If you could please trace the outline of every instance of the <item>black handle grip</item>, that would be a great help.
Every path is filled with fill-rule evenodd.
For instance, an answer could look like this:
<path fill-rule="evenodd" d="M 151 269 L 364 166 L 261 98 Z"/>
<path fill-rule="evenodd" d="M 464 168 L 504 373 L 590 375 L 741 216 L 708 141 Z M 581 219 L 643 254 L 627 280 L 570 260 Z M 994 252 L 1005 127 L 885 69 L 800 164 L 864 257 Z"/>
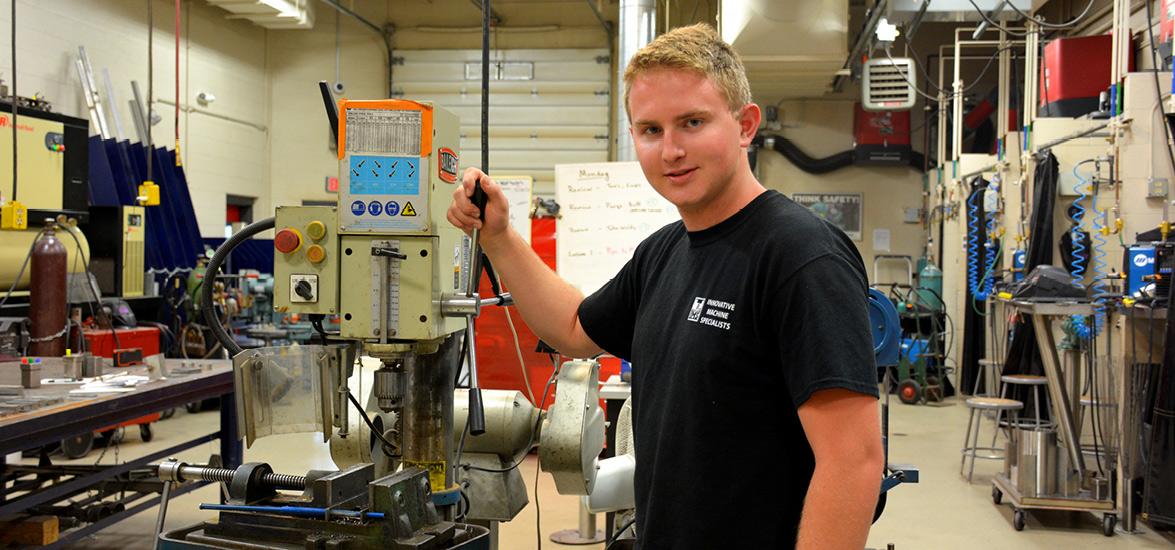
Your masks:
<path fill-rule="evenodd" d="M 475 186 L 473 194 L 471 198 L 471 203 L 479 208 L 479 219 L 484 222 L 485 220 L 485 209 L 488 199 L 488 198 L 481 185 L 481 180 L 479 177 L 475 182 Z"/>
<path fill-rule="evenodd" d="M 327 81 L 320 81 L 319 86 L 325 109 L 332 134 L 337 142 L 338 138 L 338 131 L 339 127 L 337 106 L 329 87 Z"/>
<path fill-rule="evenodd" d="M 485 418 L 481 390 L 480 388 L 471 388 L 469 392 L 469 404 L 468 423 L 471 435 L 476 436 L 485 433 Z"/>

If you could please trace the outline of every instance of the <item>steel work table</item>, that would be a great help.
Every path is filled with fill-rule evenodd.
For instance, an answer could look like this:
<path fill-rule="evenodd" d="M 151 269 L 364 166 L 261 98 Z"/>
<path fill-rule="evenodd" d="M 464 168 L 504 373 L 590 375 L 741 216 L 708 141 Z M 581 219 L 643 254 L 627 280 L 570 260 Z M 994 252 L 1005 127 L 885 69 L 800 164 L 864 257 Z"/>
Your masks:
<path fill-rule="evenodd" d="M 231 362 L 226 360 L 193 360 L 200 370 L 189 374 L 176 373 L 166 378 L 146 382 L 127 392 L 76 395 L 68 393 L 81 384 L 44 384 L 39 388 L 24 390 L 24 397 L 62 398 L 58 403 L 0 417 L 0 517 L 10 516 L 38 506 L 44 506 L 94 488 L 115 478 L 125 480 L 135 472 L 186 449 L 219 439 L 221 457 L 227 467 L 234 467 L 241 462 L 242 448 L 238 439 L 233 394 L 233 375 Z M 216 397 L 221 397 L 219 430 L 193 438 L 165 449 L 127 462 L 101 467 L 8 465 L 3 461 L 6 455 L 55 443 L 67 438 L 94 432 L 149 414 Z M 66 547 L 81 538 L 157 504 L 159 500 L 148 488 L 151 484 L 141 478 L 130 480 L 138 489 L 139 500 L 120 512 L 62 533 L 58 541 L 45 548 Z M 0 362 L 0 385 L 20 386 L 20 370 L 17 362 Z M 64 367 L 60 358 L 43 358 L 40 379 L 64 378 Z M 147 375 L 146 367 L 106 369 L 105 374 L 121 373 Z M 173 496 L 196 489 L 199 484 L 186 484 L 173 492 Z M 181 361 L 172 359 L 168 364 L 174 369 Z M 41 482 L 42 477 L 53 477 L 53 483 Z M 13 499 L 8 495 L 14 492 L 23 493 Z M 30 482 L 28 478 L 35 475 L 38 481 Z"/>
<path fill-rule="evenodd" d="M 1042 302 L 1022 300 L 1009 300 L 1004 303 L 1017 311 L 1031 316 L 1036 342 L 1045 372 L 1052 416 L 1064 441 L 1064 447 L 1070 461 L 1070 468 L 1076 468 L 1080 480 L 1085 478 L 1086 469 L 1080 436 L 1075 419 L 1080 417 L 1081 378 L 1079 365 L 1070 365 L 1072 372 L 1066 373 L 1063 368 L 1052 324 L 1054 320 L 1074 316 L 1091 317 L 1094 313 L 1094 306 L 1088 302 Z M 1080 496 L 1054 496 L 1024 497 L 1020 495 L 1015 483 L 1001 473 L 994 478 L 993 484 L 996 489 L 1007 495 L 1016 509 L 1046 509 L 1080 511 L 1117 515 L 1118 509 L 1113 498 L 1106 500 Z"/>

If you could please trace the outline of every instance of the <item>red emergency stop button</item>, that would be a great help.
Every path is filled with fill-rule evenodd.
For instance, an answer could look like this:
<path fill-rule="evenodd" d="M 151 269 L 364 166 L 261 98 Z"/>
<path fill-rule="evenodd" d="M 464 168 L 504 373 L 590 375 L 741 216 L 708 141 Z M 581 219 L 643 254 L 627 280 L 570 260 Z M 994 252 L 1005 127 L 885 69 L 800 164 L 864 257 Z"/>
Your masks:
<path fill-rule="evenodd" d="M 276 233 L 274 240 L 274 246 L 277 251 L 286 254 L 294 252 L 300 248 L 302 239 L 301 235 L 296 229 L 290 228 L 284 228 Z"/>

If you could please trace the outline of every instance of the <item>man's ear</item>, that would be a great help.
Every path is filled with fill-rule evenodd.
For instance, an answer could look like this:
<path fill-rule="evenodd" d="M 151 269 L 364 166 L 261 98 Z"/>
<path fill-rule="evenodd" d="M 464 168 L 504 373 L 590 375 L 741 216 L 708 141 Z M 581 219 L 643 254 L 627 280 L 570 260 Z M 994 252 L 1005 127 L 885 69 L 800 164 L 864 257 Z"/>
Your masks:
<path fill-rule="evenodd" d="M 762 114 L 758 105 L 754 103 L 748 103 L 741 108 L 736 114 L 740 128 L 740 146 L 745 148 L 749 147 L 759 128 L 762 118 Z"/>

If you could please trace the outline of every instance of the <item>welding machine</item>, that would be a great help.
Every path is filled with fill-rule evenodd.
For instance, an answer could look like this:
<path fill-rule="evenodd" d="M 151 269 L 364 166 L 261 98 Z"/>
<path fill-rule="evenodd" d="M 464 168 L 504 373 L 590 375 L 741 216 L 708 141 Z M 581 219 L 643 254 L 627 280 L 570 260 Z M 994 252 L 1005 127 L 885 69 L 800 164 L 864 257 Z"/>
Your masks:
<path fill-rule="evenodd" d="M 1137 243 L 1127 248 L 1123 258 L 1123 270 L 1126 280 L 1126 291 L 1128 295 L 1134 295 L 1151 281 L 1143 277 L 1153 277 L 1155 270 L 1155 249 L 1153 243 Z"/>
<path fill-rule="evenodd" d="M 1126 294 L 1133 295 L 1143 290 L 1150 283 L 1155 283 L 1154 298 L 1165 299 L 1170 295 L 1172 273 L 1175 266 L 1175 243 L 1167 242 L 1144 242 L 1134 244 L 1127 248 L 1123 258 L 1123 271 L 1126 281 Z"/>

